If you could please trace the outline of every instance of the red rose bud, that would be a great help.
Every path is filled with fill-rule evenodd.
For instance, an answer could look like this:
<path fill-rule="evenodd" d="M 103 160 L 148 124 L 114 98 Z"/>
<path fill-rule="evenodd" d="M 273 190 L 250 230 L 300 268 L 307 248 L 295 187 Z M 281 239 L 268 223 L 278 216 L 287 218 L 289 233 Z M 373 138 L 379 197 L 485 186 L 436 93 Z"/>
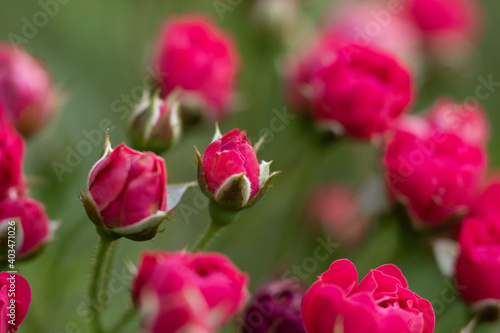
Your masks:
<path fill-rule="evenodd" d="M 160 224 L 167 216 L 167 182 L 165 160 L 151 152 L 141 152 L 128 148 L 124 143 L 112 150 L 107 137 L 102 156 L 93 167 L 89 173 L 87 194 L 80 193 L 80 197 L 90 219 L 97 227 L 98 232 L 103 236 L 112 239 L 123 237 L 138 241 L 150 240 L 154 237 Z"/>
<path fill-rule="evenodd" d="M 500 284 L 498 283 L 500 274 L 500 214 L 484 217 L 470 217 L 465 219 L 462 226 L 459 237 L 460 252 L 456 264 L 456 273 L 457 289 L 465 300 L 478 308 L 491 303 L 500 305 Z"/>
<path fill-rule="evenodd" d="M 8 257 L 9 244 L 14 244 L 9 241 L 9 236 L 15 236 L 15 238 L 10 238 L 10 240 L 15 242 L 15 255 L 17 260 L 28 258 L 38 253 L 47 243 L 51 239 L 53 228 L 49 219 L 46 214 L 44 206 L 37 201 L 33 199 L 25 197 L 19 197 L 17 198 L 6 198 L 0 202 L 0 247 L 2 251 L 0 254 L 0 261 L 7 261 Z"/>
<path fill-rule="evenodd" d="M 261 287 L 258 291 L 254 299 L 245 312 L 241 332 L 246 333 L 266 333 L 270 332 L 277 333 L 304 333 L 306 332 L 302 324 L 301 308 L 301 304 L 304 293 L 302 286 L 291 280 L 283 280 L 269 283 Z"/>
<path fill-rule="evenodd" d="M 431 126 L 443 132 L 455 134 L 459 136 L 466 142 L 470 144 L 482 147 L 486 146 L 489 140 L 490 134 L 489 123 L 485 111 L 479 106 L 468 106 L 465 104 L 456 103 L 449 99 L 444 98 L 437 101 L 431 108 L 427 117 Z"/>
<path fill-rule="evenodd" d="M 331 33 L 325 33 L 305 55 L 290 65 L 290 98 L 296 107 L 309 109 L 313 117 L 320 127 L 329 129 L 339 135 L 346 134 L 355 138 L 368 139 L 391 128 L 398 117 L 407 109 L 412 97 L 412 87 L 409 72 L 396 61 L 394 57 L 377 50 L 348 43 Z"/>
<path fill-rule="evenodd" d="M 457 135 L 434 129 L 424 120 L 414 117 L 406 120 L 403 129 L 398 130 L 386 148 L 384 160 L 386 168 L 386 178 L 393 195 L 407 205 L 408 209 L 418 226 L 425 226 L 432 227 L 443 223 L 454 215 L 465 213 L 477 194 L 479 183 L 486 165 L 486 154 L 482 148 L 470 144 L 464 141 Z"/>
<path fill-rule="evenodd" d="M 257 160 L 256 153 L 246 136 L 246 132 L 235 128 L 223 136 L 217 131 L 213 141 L 208 147 L 202 157 L 196 149 L 196 159 L 198 167 L 198 182 L 203 192 L 212 199 L 222 208 L 226 210 L 236 211 L 253 206 L 265 193 L 272 179 L 279 173 L 277 172 L 270 174 L 269 170 L 271 162 L 262 161 L 260 165 Z"/>
<path fill-rule="evenodd" d="M 24 158 L 24 142 L 21 136 L 15 131 L 6 118 L 2 116 L 2 105 L 0 104 L 0 176 L 0 199 L 5 198 L 11 190 L 21 194 L 24 193 L 25 181 L 22 167 Z"/>
<path fill-rule="evenodd" d="M 305 222 L 311 226 L 320 225 L 334 238 L 344 246 L 353 246 L 359 243 L 365 237 L 368 227 L 368 220 L 361 210 L 359 200 L 357 196 L 352 190 L 345 186 L 340 184 L 328 184 L 314 190 L 310 195 L 307 201 L 305 216 Z"/>
<path fill-rule="evenodd" d="M 140 150 L 146 150 L 153 151 L 158 154 L 170 148 L 177 142 L 181 135 L 182 127 L 179 111 L 179 103 L 175 95 L 162 100 L 156 93 L 152 97 L 149 92 L 145 91 L 142 100 L 139 102 L 131 116 L 130 123 L 131 138 L 135 147 Z"/>
<path fill-rule="evenodd" d="M 0 104 L 3 103 L 6 111 L 20 133 L 27 137 L 31 136 L 43 128 L 52 117 L 57 107 L 58 102 L 57 97 L 57 91 L 47 70 L 44 65 L 25 51 L 16 46 L 16 47 L 6 44 L 0 44 Z"/>
<path fill-rule="evenodd" d="M 248 296 L 247 285 L 247 276 L 236 268 L 228 258 L 220 254 L 210 253 L 165 252 L 157 251 L 143 254 L 136 278 L 133 283 L 132 291 L 134 302 L 139 312 L 142 330 L 149 333 L 166 333 L 189 332 L 212 333 L 218 332 L 243 306 Z"/>
<path fill-rule="evenodd" d="M 188 108 L 200 110 L 208 116 L 217 119 L 227 114 L 232 105 L 236 78 L 239 68 L 239 56 L 233 40 L 228 34 L 215 25 L 209 17 L 199 16 L 184 16 L 174 18 L 167 21 L 162 28 L 158 43 L 155 61 L 159 79 L 164 96 L 170 94 L 175 88 L 179 87 L 183 90 L 181 98 L 183 105 Z"/>
<path fill-rule="evenodd" d="M 0 275 L 0 333 L 13 333 L 17 331 L 19 326 L 25 318 L 31 302 L 31 290 L 28 282 L 21 275 L 8 273 L 9 272 L 1 272 Z"/>
<path fill-rule="evenodd" d="M 358 284 L 358 276 L 355 266 L 347 259 L 334 261 L 327 272 L 323 273 L 305 294 L 302 304 L 302 310 L 303 322 L 307 333 L 324 333 L 339 332 L 362 333 L 433 333 L 435 322 L 434 312 L 430 302 L 420 297 L 408 289 L 407 281 L 398 268 L 392 264 L 384 265 L 372 270 Z"/>

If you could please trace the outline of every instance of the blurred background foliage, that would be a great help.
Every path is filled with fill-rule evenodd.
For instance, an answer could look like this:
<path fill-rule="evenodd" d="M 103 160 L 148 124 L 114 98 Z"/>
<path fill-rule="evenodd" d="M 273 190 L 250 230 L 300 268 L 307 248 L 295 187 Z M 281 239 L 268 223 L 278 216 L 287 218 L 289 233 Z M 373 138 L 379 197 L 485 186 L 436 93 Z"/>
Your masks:
<path fill-rule="evenodd" d="M 87 138 L 82 131 L 100 130 L 99 122 L 107 117 L 112 123 L 111 141 L 113 145 L 129 141 L 126 131 L 126 123 L 114 109 L 128 105 L 124 99 L 143 86 L 151 48 L 161 21 L 170 16 L 194 11 L 207 13 L 235 37 L 242 59 L 239 87 L 245 102 L 243 109 L 220 124 L 223 133 L 234 127 L 245 128 L 253 141 L 269 126 L 275 110 L 287 110 L 279 70 L 286 53 L 279 43 L 259 33 L 249 16 L 250 0 L 244 0 L 220 20 L 212 1 L 191 0 L 177 1 L 142 0 L 69 0 L 24 46 L 47 64 L 68 99 L 60 114 L 45 131 L 29 141 L 25 166 L 27 174 L 44 180 L 30 193 L 46 205 L 49 215 L 60 224 L 53 241 L 40 256 L 31 261 L 18 263 L 18 271 L 30 281 L 33 291 L 33 303 L 19 332 L 67 333 L 89 332 L 83 305 L 89 276 L 89 265 L 97 238 L 93 225 L 88 220 L 76 193 L 79 186 L 85 188 L 88 171 L 99 156 L 101 144 L 91 143 L 92 150 L 58 180 L 53 168 L 54 161 L 65 164 L 69 148 L 75 150 Z M 284 171 L 274 182 L 274 186 L 259 204 L 247 211 L 213 243 L 211 250 L 225 253 L 244 271 L 250 274 L 252 289 L 271 278 L 277 278 L 294 264 L 301 266 L 319 244 L 316 237 L 327 237 L 304 229 L 299 223 L 305 196 L 314 186 L 330 181 L 337 181 L 360 189 L 367 179 L 381 171 L 376 151 L 366 143 L 349 141 L 318 147 L 316 134 L 297 116 L 280 132 L 271 133 L 258 158 L 273 161 L 272 169 Z M 344 248 L 341 244 L 327 260 L 318 262 L 317 269 L 308 272 L 304 282 L 307 286 L 337 258 L 348 257 L 355 263 L 361 276 L 381 264 L 392 262 L 401 268 L 413 291 L 433 302 L 437 316 L 436 332 L 458 332 L 470 318 L 466 305 L 453 294 L 452 284 L 440 274 L 428 244 L 417 236 L 408 237 L 394 218 L 373 218 L 369 238 L 357 249 Z M 480 75 L 500 82 L 499 49 L 500 1 L 483 1 L 485 24 L 483 35 L 469 70 L 441 73 L 418 83 L 418 97 L 413 110 L 425 109 L 440 95 L 449 95 L 461 100 L 474 95 Z M 165 230 L 152 241 L 139 244 L 121 239 L 114 269 L 123 280 L 117 284 L 123 290 L 112 295 L 109 312 L 105 317 L 108 325 L 115 321 L 131 299 L 128 292 L 130 275 L 124 272 L 124 258 L 136 263 L 141 252 L 146 249 L 179 250 L 193 245 L 208 223 L 207 209 L 192 209 L 182 215 L 180 209 L 174 216 L 175 221 L 164 224 Z M 203 151 L 209 143 L 214 131 L 213 124 L 202 124 L 187 130 L 181 142 L 164 156 L 167 163 L 169 182 L 178 183 L 196 179 L 193 144 Z M 1 0 L 0 5 L 0 32 L 4 41 L 11 32 L 21 35 L 25 17 L 29 20 L 42 9 L 37 1 Z M 493 169 L 500 163 L 500 136 L 494 130 L 500 128 L 500 91 L 495 91 L 483 104 L 491 120 L 493 135 L 490 145 L 490 164 Z M 311 0 L 303 5 L 304 14 L 317 21 L 333 1 Z M 192 189 L 184 198 L 187 207 L 194 207 L 191 200 L 200 196 Z M 491 332 L 500 329 L 498 325 L 482 325 L 476 332 Z M 128 332 L 137 332 L 136 321 L 128 327 Z"/>

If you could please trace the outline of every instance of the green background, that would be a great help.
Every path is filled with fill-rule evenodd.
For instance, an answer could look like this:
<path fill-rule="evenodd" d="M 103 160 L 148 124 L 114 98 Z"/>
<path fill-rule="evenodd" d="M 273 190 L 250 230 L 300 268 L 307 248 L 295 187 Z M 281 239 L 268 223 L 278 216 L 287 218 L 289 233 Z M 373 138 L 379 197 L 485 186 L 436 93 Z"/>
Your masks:
<path fill-rule="evenodd" d="M 245 0 L 219 20 L 212 1 L 190 0 L 178 1 L 68 0 L 24 46 L 46 62 L 64 93 L 67 100 L 59 115 L 44 132 L 29 141 L 25 166 L 27 175 L 43 178 L 41 186 L 31 189 L 31 195 L 44 203 L 51 218 L 60 224 L 53 241 L 40 256 L 29 262 L 17 262 L 17 269 L 32 285 L 33 299 L 29 313 L 19 332 L 72 333 L 90 331 L 81 312 L 88 283 L 90 264 L 97 238 L 93 225 L 88 220 L 76 194 L 79 186 L 85 188 L 88 171 L 98 157 L 102 144 L 91 144 L 91 152 L 59 181 L 53 169 L 53 162 L 66 163 L 67 148 L 76 150 L 86 139 L 83 131 L 99 130 L 101 120 L 109 118 L 115 128 L 110 135 L 113 146 L 127 140 L 126 123 L 112 108 L 113 103 L 123 107 L 122 95 L 129 95 L 142 86 L 150 50 L 160 23 L 168 16 L 193 11 L 206 12 L 235 37 L 242 59 L 239 88 L 245 99 L 245 108 L 220 124 L 223 132 L 236 127 L 245 128 L 254 140 L 276 115 L 272 111 L 287 109 L 278 68 L 284 56 L 277 43 L 259 33 L 249 17 L 250 1 Z M 345 142 L 318 148 L 315 133 L 297 116 L 281 132 L 275 132 L 259 155 L 260 159 L 273 160 L 272 169 L 284 171 L 274 181 L 274 186 L 259 204 L 247 211 L 214 242 L 211 250 L 226 253 L 240 269 L 251 274 L 251 289 L 273 277 L 278 277 L 292 265 L 304 263 L 318 245 L 317 234 L 298 228 L 306 192 L 316 185 L 332 180 L 342 182 L 359 189 L 370 176 L 380 172 L 376 152 L 367 143 Z M 437 304 L 452 291 L 437 268 L 430 248 L 420 238 L 407 240 L 396 220 L 386 218 L 382 221 L 374 219 L 370 236 L 358 250 L 343 249 L 342 245 L 325 261 L 318 262 L 317 268 L 307 273 L 307 286 L 336 259 L 347 256 L 356 264 L 360 277 L 381 264 L 393 262 L 401 268 L 413 291 Z M 462 99 L 474 95 L 480 75 L 500 81 L 499 42 L 498 38 L 500 1 L 484 1 L 485 27 L 471 70 L 445 73 L 420 83 L 416 111 L 426 107 L 438 96 L 449 95 Z M 174 216 L 176 222 L 165 223 L 165 231 L 150 242 L 138 243 L 121 239 L 115 263 L 116 271 L 123 281 L 116 284 L 105 319 L 108 327 L 130 302 L 129 287 L 130 276 L 123 271 L 125 257 L 134 263 L 144 249 L 178 250 L 191 246 L 208 224 L 207 209 L 198 209 L 188 217 L 178 211 Z M 213 135 L 213 124 L 202 124 L 188 130 L 179 145 L 165 155 L 170 183 L 195 180 L 194 145 L 204 150 Z M 9 33 L 21 35 L 25 17 L 31 22 L 41 7 L 37 1 L 1 0 L 0 5 L 0 40 L 7 40 Z M 436 332 L 457 332 L 469 319 L 466 305 L 456 296 L 437 313 Z M 500 119 L 496 109 L 500 103 L 500 93 L 496 91 L 484 103 L 494 129 L 500 128 Z M 303 14 L 317 19 L 329 2 L 312 0 L 303 9 Z M 500 155 L 495 148 L 499 146 L 500 137 L 494 131 L 489 148 L 492 169 L 500 163 Z M 194 207 L 191 199 L 200 197 L 195 190 L 183 197 L 187 208 Z M 500 325 L 482 325 L 476 332 L 490 332 L 500 329 Z M 128 328 L 129 333 L 137 331 L 138 324 L 135 320 Z"/>

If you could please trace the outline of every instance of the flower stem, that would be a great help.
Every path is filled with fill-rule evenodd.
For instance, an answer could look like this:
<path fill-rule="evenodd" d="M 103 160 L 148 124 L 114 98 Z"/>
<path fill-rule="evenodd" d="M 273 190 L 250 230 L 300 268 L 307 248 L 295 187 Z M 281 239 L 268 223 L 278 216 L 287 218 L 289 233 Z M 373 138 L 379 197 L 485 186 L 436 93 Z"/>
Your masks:
<path fill-rule="evenodd" d="M 192 252 L 198 251 L 202 251 L 206 249 L 219 233 L 219 232 L 222 228 L 223 227 L 219 225 L 211 222 L 210 225 L 205 233 L 194 248 Z"/>
<path fill-rule="evenodd" d="M 101 314 L 105 308 L 105 304 L 101 304 L 99 295 L 107 286 L 107 279 L 109 270 L 111 266 L 112 258 L 114 251 L 114 247 L 115 241 L 111 241 L 99 236 L 98 243 L 96 249 L 96 254 L 93 260 L 91 273 L 92 275 L 89 291 L 89 300 L 90 298 L 89 310 L 92 315 L 93 320 L 92 321 L 93 331 L 96 333 L 104 333 L 105 331 L 102 326 L 101 319 Z"/>

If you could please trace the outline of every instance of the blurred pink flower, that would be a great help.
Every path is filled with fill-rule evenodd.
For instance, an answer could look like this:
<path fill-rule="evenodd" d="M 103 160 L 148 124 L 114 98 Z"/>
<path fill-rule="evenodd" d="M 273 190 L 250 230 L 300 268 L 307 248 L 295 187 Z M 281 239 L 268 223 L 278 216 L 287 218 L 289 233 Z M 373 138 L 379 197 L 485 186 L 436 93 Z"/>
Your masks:
<path fill-rule="evenodd" d="M 196 108 L 213 118 L 218 119 L 226 115 L 230 110 L 235 93 L 236 77 L 239 70 L 239 55 L 233 40 L 227 33 L 222 30 L 210 19 L 204 16 L 181 16 L 168 19 L 161 29 L 154 61 L 158 77 L 165 97 L 177 87 L 183 88 L 182 100 L 184 105 Z"/>
<path fill-rule="evenodd" d="M 390 2 L 385 0 L 370 0 L 368 1 L 343 1 L 335 4 L 326 19 L 327 27 L 341 38 L 366 47 L 379 48 L 396 55 L 400 59 L 408 66 L 414 69 L 418 68 L 422 60 L 423 42 L 421 33 L 412 20 L 401 14 L 404 8 L 402 3 L 397 6 Z"/>
<path fill-rule="evenodd" d="M 16 243 L 16 259 L 25 259 L 37 253 L 50 239 L 52 235 L 51 230 L 51 223 L 46 213 L 43 205 L 37 201 L 33 199 L 25 197 L 19 197 L 15 198 L 8 198 L 0 201 L 0 230 L 6 230 L 5 237 L 7 237 L 8 221 L 17 221 L 15 229 L 18 236 Z M 0 256 L 5 258 L 7 253 L 2 253 Z"/>
<path fill-rule="evenodd" d="M 386 176 L 390 189 L 395 197 L 406 204 L 416 223 L 421 226 L 433 226 L 443 223 L 454 214 L 466 212 L 467 207 L 471 204 L 478 192 L 480 181 L 486 166 L 486 153 L 482 147 L 478 147 L 463 140 L 458 135 L 444 131 L 439 128 L 433 128 L 430 124 L 418 117 L 411 117 L 404 120 L 402 126 L 392 134 L 385 151 L 384 162 L 386 169 Z"/>
<path fill-rule="evenodd" d="M 49 73 L 43 64 L 29 54 L 18 46 L 14 47 L 8 44 L 0 44 L 0 101 L 4 106 L 6 112 L 13 122 L 18 131 L 26 137 L 31 136 L 43 128 L 53 116 L 58 105 L 57 90 L 53 83 Z"/>
<path fill-rule="evenodd" d="M 398 117 L 405 112 L 412 98 L 412 86 L 409 72 L 396 61 L 392 56 L 370 48 L 344 42 L 337 36 L 331 33 L 326 33 L 319 38 L 307 52 L 290 63 L 288 78 L 289 98 L 296 108 L 309 109 L 312 116 L 320 127 L 327 128 L 337 133 L 363 139 L 371 138 L 391 128 Z"/>
<path fill-rule="evenodd" d="M 490 302 L 498 303 L 500 300 L 500 285 L 497 280 L 500 275 L 500 214 L 492 215 L 491 214 L 486 217 L 469 217 L 464 220 L 459 236 L 460 252 L 456 265 L 456 280 L 463 298 L 468 302 L 474 304 L 481 302 L 487 303 Z"/>
<path fill-rule="evenodd" d="M 312 192 L 307 200 L 306 206 L 305 217 L 306 223 L 313 224 L 319 224 L 339 242 L 344 246 L 354 245 L 360 242 L 366 234 L 368 227 L 368 219 L 361 211 L 357 195 L 350 189 L 344 185 L 332 183 L 319 187 Z"/>
<path fill-rule="evenodd" d="M 456 134 L 467 143 L 481 147 L 486 147 L 490 136 L 489 122 L 485 112 L 480 106 L 468 106 L 462 103 L 457 103 L 448 98 L 442 98 L 437 101 L 431 107 L 426 116 L 431 126 L 442 132 Z"/>
<path fill-rule="evenodd" d="M 11 190 L 20 194 L 25 193 L 25 177 L 23 171 L 24 152 L 25 146 L 23 138 L 19 135 L 11 125 L 9 120 L 2 114 L 2 105 L 0 104 L 0 177 L 0 199 L 5 198 Z"/>
<path fill-rule="evenodd" d="M 237 313 L 244 305 L 248 297 L 247 282 L 247 276 L 239 271 L 228 258 L 220 254 L 212 253 L 164 252 L 144 252 L 139 266 L 138 273 L 133 283 L 132 293 L 135 304 L 139 310 L 141 321 L 141 326 L 144 332 L 157 333 L 195 332 L 206 333 L 215 333 Z"/>

